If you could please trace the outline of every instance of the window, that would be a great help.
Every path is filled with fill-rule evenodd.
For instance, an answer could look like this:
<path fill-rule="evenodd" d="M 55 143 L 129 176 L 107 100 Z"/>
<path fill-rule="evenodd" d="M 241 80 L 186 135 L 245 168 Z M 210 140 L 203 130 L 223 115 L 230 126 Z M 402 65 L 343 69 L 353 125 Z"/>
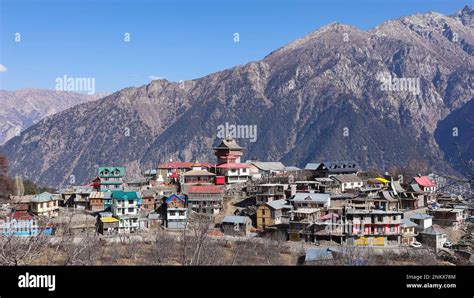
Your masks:
<path fill-rule="evenodd" d="M 132 208 L 128 208 L 128 212 L 133 212 L 135 210 Z"/>
<path fill-rule="evenodd" d="M 170 216 L 175 216 L 176 214 L 176 212 L 174 211 L 170 211 Z"/>
<path fill-rule="evenodd" d="M 132 200 L 128 200 L 129 205 L 130 204 L 133 204 L 135 202 Z"/>
<path fill-rule="evenodd" d="M 265 214 L 265 209 L 262 209 L 262 216 L 266 215 Z"/>
<path fill-rule="evenodd" d="M 185 211 L 179 211 L 179 216 L 184 216 L 185 215 Z"/>
<path fill-rule="evenodd" d="M 395 232 L 395 230 L 394 226 L 391 226 L 390 228 L 390 232 Z"/>

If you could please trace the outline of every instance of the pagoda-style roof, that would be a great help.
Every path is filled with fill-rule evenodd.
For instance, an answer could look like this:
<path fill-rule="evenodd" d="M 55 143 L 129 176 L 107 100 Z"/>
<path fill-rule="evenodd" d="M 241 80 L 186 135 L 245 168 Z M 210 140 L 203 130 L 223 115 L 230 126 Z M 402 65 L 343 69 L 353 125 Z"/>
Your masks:
<path fill-rule="evenodd" d="M 231 150 L 243 150 L 244 148 L 239 146 L 235 140 L 236 139 L 232 139 L 228 138 L 230 139 L 223 139 L 220 144 L 216 147 L 212 148 L 215 150 L 222 150 L 222 149 L 226 150 L 230 149 Z"/>

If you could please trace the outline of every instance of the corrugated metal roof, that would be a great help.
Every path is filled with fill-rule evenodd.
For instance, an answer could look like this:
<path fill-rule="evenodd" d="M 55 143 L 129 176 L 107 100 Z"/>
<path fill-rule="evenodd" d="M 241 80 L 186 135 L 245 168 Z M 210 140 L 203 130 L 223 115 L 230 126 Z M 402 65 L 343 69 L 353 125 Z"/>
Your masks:
<path fill-rule="evenodd" d="M 417 224 L 407 219 L 403 219 L 402 222 L 402 227 L 406 228 L 413 227 L 417 227 Z"/>
<path fill-rule="evenodd" d="M 291 208 L 291 207 L 286 200 L 282 199 L 280 200 L 276 200 L 269 202 L 266 203 L 266 205 L 270 206 L 272 208 L 277 210 L 285 208 Z"/>
<path fill-rule="evenodd" d="M 315 170 L 322 164 L 320 163 L 307 163 L 304 169 L 307 170 Z"/>
<path fill-rule="evenodd" d="M 290 200 L 293 201 L 306 201 L 310 200 L 310 201 L 326 203 L 327 202 L 330 200 L 330 195 L 325 193 L 296 193 L 292 199 Z"/>
<path fill-rule="evenodd" d="M 44 192 L 42 193 L 37 195 L 32 198 L 31 202 L 45 202 L 54 200 L 58 200 L 58 197 L 55 195 L 48 192 Z"/>
<path fill-rule="evenodd" d="M 363 182 L 363 180 L 356 175 L 354 174 L 342 174 L 340 175 L 334 175 L 329 178 L 331 178 L 341 183 L 351 183 L 358 182 L 356 183 Z"/>
<path fill-rule="evenodd" d="M 267 162 L 255 161 L 250 163 L 252 164 L 259 169 L 265 171 L 283 171 L 285 168 L 284 164 L 280 162 Z"/>
<path fill-rule="evenodd" d="M 411 213 L 410 219 L 429 219 L 434 217 L 427 214 L 421 213 L 413 213 L 412 215 Z"/>
<path fill-rule="evenodd" d="M 420 177 L 414 177 L 414 180 L 420 185 L 424 187 L 431 187 L 435 186 L 430 180 L 428 176 L 422 176 Z"/>
<path fill-rule="evenodd" d="M 109 223 L 118 222 L 119 220 L 113 217 L 101 217 L 100 221 L 101 220 L 104 223 Z"/>
<path fill-rule="evenodd" d="M 223 220 L 222 222 L 229 223 L 237 223 L 244 224 L 249 221 L 250 221 L 250 218 L 245 216 L 244 216 L 226 215 Z"/>

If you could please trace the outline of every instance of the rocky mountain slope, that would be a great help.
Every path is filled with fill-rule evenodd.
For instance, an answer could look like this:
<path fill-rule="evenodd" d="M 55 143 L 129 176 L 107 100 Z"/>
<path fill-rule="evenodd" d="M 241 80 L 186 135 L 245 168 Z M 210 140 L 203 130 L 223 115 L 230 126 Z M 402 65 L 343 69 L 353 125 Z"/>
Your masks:
<path fill-rule="evenodd" d="M 239 139 L 239 143 L 248 149 L 245 157 L 266 160 L 280 160 L 285 163 L 301 166 L 310 161 L 352 159 L 359 161 L 363 167 L 378 167 L 404 163 L 410 159 L 425 159 L 435 170 L 455 172 L 434 137 L 438 123 L 473 98 L 474 33 L 472 25 L 472 7 L 467 7 L 450 17 L 435 13 L 418 14 L 386 22 L 368 31 L 336 23 L 329 24 L 271 53 L 263 59 L 206 76 L 195 80 L 178 83 L 158 80 L 141 87 L 124 89 L 101 100 L 80 105 L 41 121 L 7 143 L 2 149 L 10 160 L 11 172 L 46 185 L 67 184 L 72 174 L 77 182 L 85 182 L 93 176 L 96 165 L 125 164 L 131 173 L 169 159 L 194 160 L 213 160 L 211 147 L 217 143 L 217 132 L 220 124 L 257 125 L 257 140 Z M 398 79 L 406 80 L 400 85 L 393 84 Z"/>
<path fill-rule="evenodd" d="M 13 91 L 0 90 L 0 101 L 2 104 L 0 111 L 0 146 L 15 136 L 20 135 L 20 132 L 42 119 L 84 102 L 93 101 L 106 95 L 102 94 L 89 95 L 77 93 L 39 89 L 21 89 L 23 90 Z"/>

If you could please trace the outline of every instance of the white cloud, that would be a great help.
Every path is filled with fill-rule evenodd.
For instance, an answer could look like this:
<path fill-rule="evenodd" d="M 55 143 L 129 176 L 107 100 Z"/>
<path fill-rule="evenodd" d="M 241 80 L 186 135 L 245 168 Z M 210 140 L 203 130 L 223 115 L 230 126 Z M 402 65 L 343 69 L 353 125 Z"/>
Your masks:
<path fill-rule="evenodd" d="M 7 67 L 2 64 L 0 64 L 0 72 L 7 72 Z"/>
<path fill-rule="evenodd" d="M 165 77 L 151 75 L 148 77 L 150 80 L 158 80 L 165 79 Z"/>

